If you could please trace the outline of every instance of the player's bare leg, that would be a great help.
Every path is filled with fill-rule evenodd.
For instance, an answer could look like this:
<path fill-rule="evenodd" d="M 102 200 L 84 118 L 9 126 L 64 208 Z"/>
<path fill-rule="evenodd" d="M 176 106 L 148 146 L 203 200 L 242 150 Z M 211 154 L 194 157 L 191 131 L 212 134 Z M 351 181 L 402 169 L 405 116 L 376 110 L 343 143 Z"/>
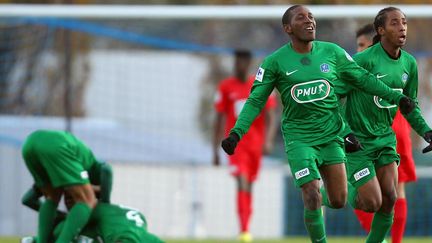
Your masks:
<path fill-rule="evenodd" d="M 309 234 L 310 238 L 312 242 L 326 242 L 326 236 L 325 232 L 324 221 L 321 208 L 321 200 L 320 185 L 319 180 L 313 180 L 301 186 L 302 195 L 304 206 L 304 220 L 306 228 Z"/>
<path fill-rule="evenodd" d="M 249 231 L 249 227 L 250 219 L 252 212 L 252 187 L 253 183 L 248 181 L 247 177 L 244 175 L 240 175 L 236 177 L 237 185 L 237 205 L 238 213 L 240 224 L 240 230 L 241 232 L 238 239 L 242 242 L 252 242 L 252 237 Z"/>
<path fill-rule="evenodd" d="M 347 186 L 347 179 L 345 165 L 342 163 L 338 164 L 326 165 L 319 168 L 320 172 L 328 198 L 330 204 L 332 208 L 341 208 L 345 206 L 347 199 L 347 193 L 348 195 Z"/>
<path fill-rule="evenodd" d="M 57 243 L 70 242 L 76 234 L 76 233 L 80 231 L 87 222 L 90 216 L 92 208 L 94 208 L 96 204 L 96 198 L 93 190 L 90 184 L 85 184 L 83 185 L 78 185 L 70 186 L 65 188 L 66 193 L 71 196 L 75 204 L 70 210 L 68 215 L 66 218 L 64 226 L 56 242 Z"/>
<path fill-rule="evenodd" d="M 375 213 L 370 232 L 367 239 L 366 243 L 379 242 L 383 241 L 386 235 L 389 231 L 393 222 L 393 210 L 394 206 L 397 196 L 396 187 L 397 189 L 397 166 L 395 162 L 388 164 L 383 166 L 376 169 L 377 177 L 381 188 L 382 194 L 382 204 L 379 210 Z"/>

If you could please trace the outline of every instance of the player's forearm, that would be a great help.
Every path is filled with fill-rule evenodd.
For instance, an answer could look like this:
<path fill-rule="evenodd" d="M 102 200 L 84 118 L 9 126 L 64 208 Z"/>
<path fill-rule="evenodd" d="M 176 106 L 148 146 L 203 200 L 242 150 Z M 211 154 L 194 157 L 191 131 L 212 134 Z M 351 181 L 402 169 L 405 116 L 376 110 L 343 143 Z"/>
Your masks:
<path fill-rule="evenodd" d="M 110 197 L 112 188 L 113 174 L 112 169 L 110 165 L 106 163 L 104 163 L 101 168 L 101 175 L 100 179 L 101 183 L 100 188 L 100 201 L 108 203 L 110 202 Z"/>
<path fill-rule="evenodd" d="M 422 136 L 428 131 L 432 130 L 428 125 L 422 116 L 420 108 L 417 106 L 410 114 L 406 115 L 404 115 L 406 119 L 414 130 L 415 130 L 418 135 Z"/>
<path fill-rule="evenodd" d="M 394 104 L 398 104 L 399 100 L 405 96 L 399 92 L 393 90 L 386 85 L 378 79 L 372 74 L 363 69 L 357 69 L 354 75 L 348 74 L 348 78 L 343 79 L 358 89 L 369 94 L 377 96 L 389 101 L 393 102 Z"/>
<path fill-rule="evenodd" d="M 40 200 L 41 194 L 39 193 L 32 187 L 23 195 L 22 200 L 22 204 L 34 210 L 39 211 L 41 205 L 41 201 Z"/>
<path fill-rule="evenodd" d="M 264 106 L 249 99 L 248 100 L 244 106 L 239 116 L 233 129 L 232 128 L 230 133 L 235 133 L 239 136 L 240 140 L 242 138 L 244 134 L 246 134 L 254 120 L 260 113 L 263 107 Z"/>

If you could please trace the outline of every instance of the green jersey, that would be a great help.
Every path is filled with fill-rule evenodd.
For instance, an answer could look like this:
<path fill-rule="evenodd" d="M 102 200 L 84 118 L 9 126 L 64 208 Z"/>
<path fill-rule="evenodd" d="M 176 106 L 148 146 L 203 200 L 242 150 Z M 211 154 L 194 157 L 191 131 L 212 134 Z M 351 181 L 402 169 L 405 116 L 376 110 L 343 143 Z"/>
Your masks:
<path fill-rule="evenodd" d="M 398 107 L 387 100 L 381 97 L 370 95 L 346 85 L 343 85 L 337 88 L 337 93 L 347 96 L 345 107 L 345 118 L 355 135 L 361 137 L 382 137 L 393 133 L 391 126 Z M 385 84 L 397 91 L 411 98 L 417 103 L 418 76 L 416 59 L 411 55 L 402 49 L 399 58 L 393 59 L 386 53 L 381 44 L 377 44 L 354 56 L 355 61 L 361 66 L 372 73 Z M 418 134 L 422 136 L 426 132 L 431 130 L 422 117 L 418 104 L 416 107 L 409 115 L 405 116 L 407 120 Z"/>
<path fill-rule="evenodd" d="M 136 243 L 146 242 L 149 243 L 163 243 L 160 239 L 147 231 L 147 223 L 144 215 L 137 210 L 121 206 L 104 203 L 98 203 L 98 204 L 93 211 L 90 219 L 88 227 L 85 231 L 90 235 L 97 235 L 102 238 L 103 242 L 113 242 Z"/>
<path fill-rule="evenodd" d="M 335 139 L 343 127 L 343 123 L 339 111 L 338 99 L 334 90 L 335 83 L 343 80 L 366 92 L 383 97 L 394 102 L 398 101 L 403 95 L 395 92 L 379 81 L 371 74 L 357 64 L 345 50 L 333 43 L 314 41 L 312 49 L 309 53 L 301 54 L 296 52 L 292 47 L 291 42 L 285 45 L 267 57 L 265 59 L 259 68 L 251 92 L 235 125 L 231 131 L 242 137 L 248 130 L 252 122 L 260 112 L 272 90 L 276 88 L 280 95 L 283 106 L 282 129 L 286 144 L 295 141 L 306 143 L 312 146 L 325 143 Z"/>

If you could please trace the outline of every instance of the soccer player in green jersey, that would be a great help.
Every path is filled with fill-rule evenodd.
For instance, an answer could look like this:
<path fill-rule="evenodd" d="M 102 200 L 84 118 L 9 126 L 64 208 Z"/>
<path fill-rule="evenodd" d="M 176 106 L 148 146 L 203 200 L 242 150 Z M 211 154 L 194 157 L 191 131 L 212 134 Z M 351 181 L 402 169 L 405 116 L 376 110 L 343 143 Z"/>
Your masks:
<path fill-rule="evenodd" d="M 39 208 L 38 237 L 38 242 L 43 243 L 48 243 L 52 231 L 57 207 L 61 197 L 64 192 L 69 193 L 76 203 L 71 209 L 66 218 L 63 229 L 56 241 L 58 243 L 70 242 L 86 223 L 90 216 L 92 208 L 96 205 L 96 201 L 95 194 L 90 184 L 89 175 L 89 171 L 96 161 L 91 150 L 73 135 L 69 133 L 61 131 L 43 130 L 38 130 L 28 136 L 22 148 L 22 154 L 26 165 L 33 177 L 37 188 L 42 192 L 46 199 Z"/>
<path fill-rule="evenodd" d="M 259 114 L 271 92 L 275 87 L 280 94 L 283 106 L 282 128 L 288 160 L 296 185 L 301 188 L 305 208 L 304 213 L 305 225 L 312 242 L 326 242 L 326 237 L 321 207 L 321 197 L 319 181 L 321 177 L 327 190 L 328 197 L 333 207 L 340 208 L 346 204 L 347 192 L 345 165 L 345 153 L 343 149 L 343 140 L 339 135 L 344 126 L 339 110 L 338 98 L 334 91 L 334 84 L 342 79 L 360 89 L 399 104 L 402 111 L 408 113 L 413 109 L 414 105 L 410 99 L 386 86 L 373 75 L 356 64 L 345 50 L 333 43 L 315 41 L 316 22 L 309 9 L 301 5 L 294 5 L 285 12 L 282 18 L 283 29 L 291 37 L 291 41 L 265 58 L 258 70 L 251 92 L 242 110 L 234 127 L 227 138 L 222 141 L 222 148 L 229 154 L 233 154 L 237 143 L 248 130 L 255 117 Z"/>
<path fill-rule="evenodd" d="M 396 151 L 396 138 L 391 127 L 397 108 L 386 99 L 368 94 L 351 88 L 345 85 L 341 85 L 344 89 L 337 88 L 337 92 L 347 96 L 345 107 L 345 117 L 351 129 L 362 145 L 363 149 L 356 152 L 347 154 L 347 175 L 350 183 L 348 200 L 353 207 L 368 212 L 375 212 L 370 231 L 366 242 L 382 242 L 391 227 L 393 220 L 393 211 L 397 195 L 397 184 L 398 180 L 397 165 L 399 161 L 399 156 Z M 408 96 L 417 103 L 418 76 L 415 58 L 408 53 L 401 49 L 406 43 L 407 29 L 407 21 L 405 16 L 399 8 L 389 7 L 381 10 L 375 18 L 374 25 L 377 34 L 374 38 L 374 45 L 354 56 L 357 63 L 372 73 L 388 86 Z M 432 134 L 431 128 L 426 123 L 417 104 L 415 109 L 405 117 L 415 131 L 431 144 Z"/>

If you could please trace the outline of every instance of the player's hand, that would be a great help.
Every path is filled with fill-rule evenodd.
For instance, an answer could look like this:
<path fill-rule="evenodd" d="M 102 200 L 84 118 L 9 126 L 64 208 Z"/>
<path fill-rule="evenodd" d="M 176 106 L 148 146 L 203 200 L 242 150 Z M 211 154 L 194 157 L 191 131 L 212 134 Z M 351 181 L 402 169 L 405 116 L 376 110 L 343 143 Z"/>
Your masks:
<path fill-rule="evenodd" d="M 353 133 L 350 133 L 344 137 L 345 152 L 348 153 L 352 153 L 360 150 L 363 149 L 363 148 L 359 141 L 355 136 Z"/>
<path fill-rule="evenodd" d="M 402 114 L 406 115 L 412 112 L 414 109 L 416 105 L 414 101 L 410 98 L 406 96 L 403 96 L 399 101 L 399 110 L 400 110 Z"/>
<path fill-rule="evenodd" d="M 424 153 L 426 153 L 432 151 L 432 131 L 430 131 L 426 132 L 423 136 L 424 140 L 430 144 L 421 151 Z"/>
<path fill-rule="evenodd" d="M 235 154 L 234 153 L 235 149 L 240 139 L 238 135 L 235 133 L 230 133 L 229 136 L 222 141 L 221 145 L 224 151 L 229 155 Z"/>

